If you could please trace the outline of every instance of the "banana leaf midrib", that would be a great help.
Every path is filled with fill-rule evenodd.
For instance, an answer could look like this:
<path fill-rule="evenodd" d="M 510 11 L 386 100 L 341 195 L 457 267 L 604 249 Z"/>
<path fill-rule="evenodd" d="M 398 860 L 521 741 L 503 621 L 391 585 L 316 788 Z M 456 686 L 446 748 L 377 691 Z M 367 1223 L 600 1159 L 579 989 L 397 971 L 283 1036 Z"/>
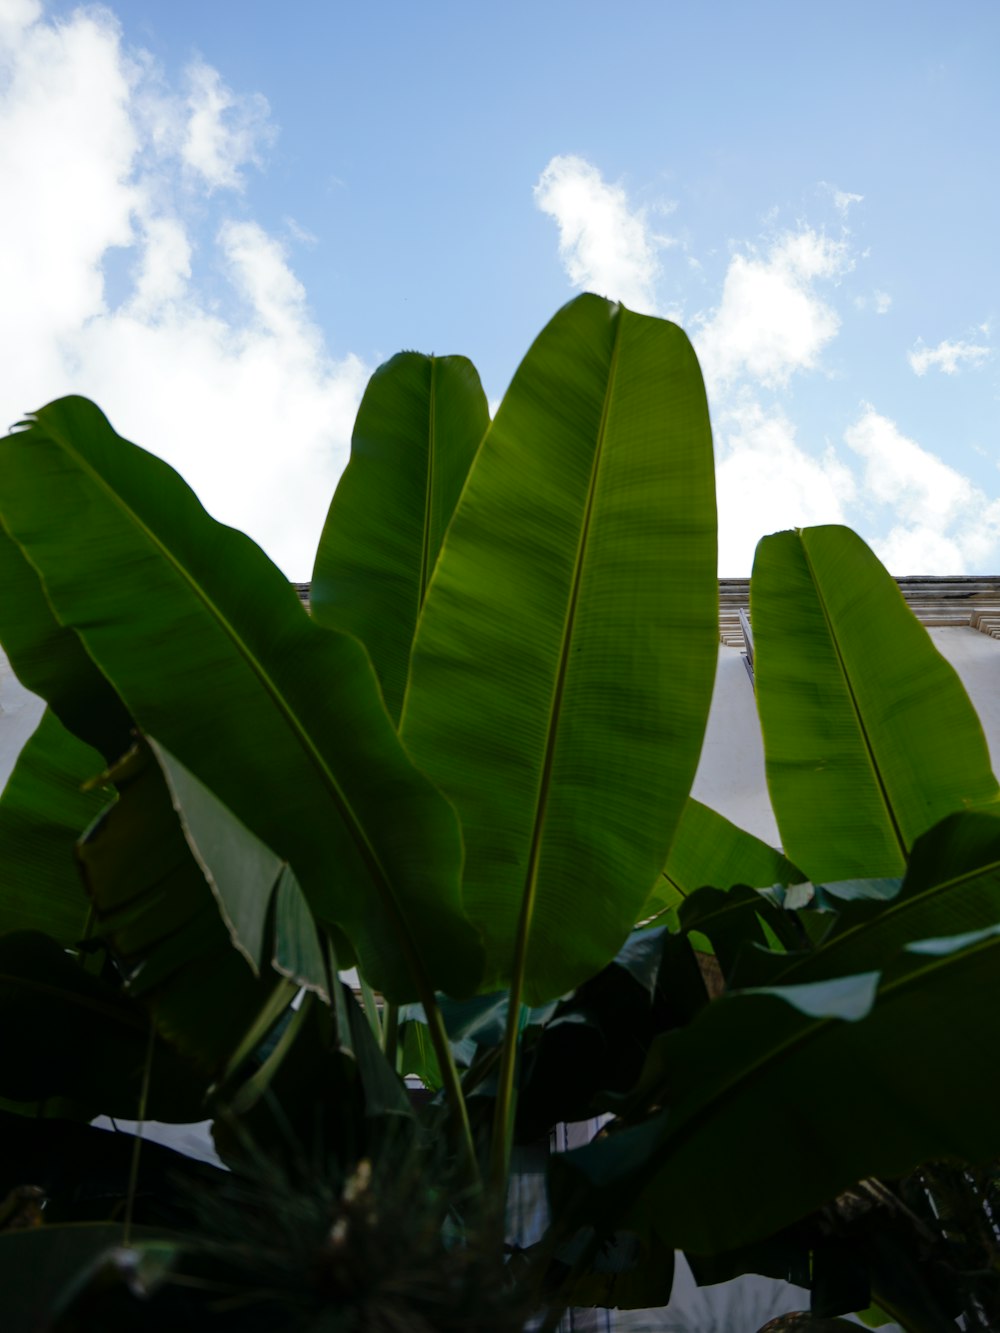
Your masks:
<path fill-rule="evenodd" d="M 685 900 L 690 896 L 690 891 L 686 890 L 664 870 L 660 872 L 663 880 L 669 885 Z"/>
<path fill-rule="evenodd" d="M 559 661 L 550 705 L 539 785 L 534 806 L 535 814 L 521 899 L 522 904 L 515 946 L 514 983 L 512 987 L 512 1009 L 520 1003 L 538 881 L 538 871 L 559 728 L 562 698 L 565 686 L 580 590 L 611 407 L 615 386 L 625 312 L 624 307 L 619 307 L 607 380 L 591 470 L 586 505 L 574 562 L 572 582 L 561 636 Z"/>
<path fill-rule="evenodd" d="M 425 598 L 430 575 L 430 533 L 433 511 L 433 489 L 435 477 L 434 467 L 436 442 L 436 406 L 435 399 L 437 384 L 437 358 L 432 355 L 430 359 L 430 369 L 431 373 L 428 412 L 428 441 L 425 498 L 418 599 L 414 624 L 418 621 Z"/>
<path fill-rule="evenodd" d="M 448 528 L 444 534 L 431 561 L 429 557 L 428 528 L 430 509 L 429 491 L 425 507 L 424 541 L 428 551 L 428 567 L 419 595 L 418 611 L 411 643 L 416 641 L 428 589 L 443 558 L 447 542 Z M 476 464 L 490 431 L 491 421 L 488 419 L 464 478 L 451 513 L 451 518 L 457 513 L 469 488 Z M 406 715 L 410 700 L 411 670 L 408 669 L 400 703 L 397 730 L 401 737 L 404 731 Z M 436 364 L 438 358 L 431 358 Z"/>
<path fill-rule="evenodd" d="M 233 644 L 239 654 L 262 685 L 280 714 L 286 721 L 305 756 L 318 772 L 323 783 L 331 795 L 372 879 L 393 916 L 399 938 L 404 941 L 407 955 L 413 966 L 412 948 L 390 881 L 367 835 L 336 778 L 317 749 L 296 713 L 258 659 L 212 597 L 140 517 L 55 427 L 45 426 L 45 430 L 111 501 L 141 532 L 188 586 Z"/>
<path fill-rule="evenodd" d="M 807 567 L 834 651 L 841 676 L 845 685 L 876 786 L 901 857 L 905 864 L 908 854 L 908 849 L 896 819 L 894 810 L 883 780 L 882 772 L 876 759 L 874 748 L 843 655 L 829 612 L 820 582 L 818 578 L 805 541 L 799 532 L 799 541 Z"/>

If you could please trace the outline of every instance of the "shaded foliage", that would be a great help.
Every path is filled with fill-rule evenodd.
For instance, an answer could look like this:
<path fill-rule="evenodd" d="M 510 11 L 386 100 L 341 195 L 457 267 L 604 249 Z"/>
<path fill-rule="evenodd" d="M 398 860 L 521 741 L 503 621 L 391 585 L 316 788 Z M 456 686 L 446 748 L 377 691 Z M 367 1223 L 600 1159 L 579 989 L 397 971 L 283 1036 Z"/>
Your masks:
<path fill-rule="evenodd" d="M 1000 805 L 976 713 L 883 568 L 854 534 L 835 526 L 774 535 L 761 542 L 751 587 L 758 697 L 770 789 L 787 857 L 689 797 L 712 691 L 717 619 L 712 441 L 702 380 L 691 346 L 677 327 L 586 295 L 559 312 L 528 351 L 492 423 L 473 367 L 462 359 L 399 355 L 372 377 L 317 556 L 313 617 L 262 551 L 210 518 L 171 468 L 119 437 L 92 403 L 60 399 L 0 443 L 0 639 L 19 677 L 49 705 L 0 802 L 0 990 L 5 1042 L 0 1266 L 8 1328 L 504 1329 L 575 1303 L 637 1308 L 668 1301 L 677 1246 L 705 1282 L 756 1271 L 811 1287 L 813 1329 L 869 1305 L 920 1331 L 1000 1318 L 994 1202 L 1000 1131 L 992 1053 L 1000 1041 Z M 609 1117 L 595 1141 L 550 1162 L 550 1216 L 533 1237 L 503 1237 L 510 1146 L 540 1142 L 557 1122 Z M 228 1178 L 88 1126 L 94 1114 L 211 1121 Z M 365 1008 L 336 977 L 356 963 Z M 416 1072 L 429 1091 L 415 1100 L 400 1076 Z"/>

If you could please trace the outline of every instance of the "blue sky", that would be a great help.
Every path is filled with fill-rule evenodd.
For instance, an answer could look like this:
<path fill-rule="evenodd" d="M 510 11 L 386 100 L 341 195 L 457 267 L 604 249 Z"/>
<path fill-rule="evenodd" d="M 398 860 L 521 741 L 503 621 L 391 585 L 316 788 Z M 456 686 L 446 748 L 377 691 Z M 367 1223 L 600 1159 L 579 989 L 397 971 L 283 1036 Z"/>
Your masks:
<path fill-rule="evenodd" d="M 926 4 L 676 3 L 383 3 L 127 0 L 106 7 L 0 0 L 0 415 L 6 423 L 66 390 L 94 396 L 119 430 L 177 465 L 216 516 L 246 528 L 293 577 L 306 578 L 329 496 L 346 459 L 355 406 L 370 370 L 401 347 L 472 356 L 495 402 L 537 330 L 574 291 L 589 288 L 683 322 L 699 349 L 709 386 L 719 468 L 721 573 L 747 574 L 758 536 L 794 524 L 843 520 L 860 530 L 896 573 L 996 572 L 1000 567 L 1000 474 L 997 250 L 1000 11 L 994 3 Z"/>

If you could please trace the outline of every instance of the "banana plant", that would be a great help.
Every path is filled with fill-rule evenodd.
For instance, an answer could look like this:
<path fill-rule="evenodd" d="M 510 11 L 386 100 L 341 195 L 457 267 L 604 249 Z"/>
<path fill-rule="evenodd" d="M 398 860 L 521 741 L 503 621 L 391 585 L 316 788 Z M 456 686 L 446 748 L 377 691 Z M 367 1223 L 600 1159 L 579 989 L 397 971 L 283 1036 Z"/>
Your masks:
<path fill-rule="evenodd" d="M 156 964 L 157 886 L 103 867 L 128 864 L 127 830 L 151 823 L 169 840 L 194 911 L 216 910 L 248 972 L 261 970 L 265 929 L 275 934 L 275 955 L 298 935 L 284 920 L 301 891 L 312 927 L 390 1001 L 420 1000 L 456 1113 L 465 1114 L 435 996 L 514 984 L 495 1152 L 498 1181 L 506 1173 L 521 997 L 556 996 L 604 965 L 623 941 L 660 874 L 692 780 L 711 692 L 715 647 L 715 519 L 710 429 L 700 373 L 689 343 L 676 327 L 588 296 L 562 310 L 530 349 L 492 425 L 474 369 L 460 358 L 398 357 L 373 379 L 359 415 L 352 456 L 317 555 L 314 617 L 252 542 L 212 520 L 168 466 L 118 437 L 93 404 L 68 398 L 43 409 L 0 444 L 4 552 L 22 591 L 0 633 L 23 680 L 48 700 L 54 720 L 46 725 L 67 754 L 78 741 L 97 748 L 70 755 L 75 780 L 101 756 L 118 801 L 81 846 L 97 926 L 176 1039 L 185 1040 L 167 984 L 201 959 L 193 922 L 171 945 L 171 974 Z M 229 826 L 248 866 L 262 861 L 267 872 L 235 891 L 216 863 Z M 456 660 L 454 597 L 480 609 Z M 117 762 L 136 734 L 147 751 L 141 783 Z M 493 709 L 477 720 L 483 682 L 493 679 Z M 43 757 L 41 732 L 22 766 Z"/>
<path fill-rule="evenodd" d="M 505 1180 L 514 1118 L 516 1055 L 524 1005 L 554 999 L 602 968 L 621 945 L 659 878 L 687 799 L 707 717 L 716 656 L 715 521 L 711 436 L 701 376 L 691 346 L 679 328 L 588 296 L 570 303 L 542 332 L 520 366 L 491 424 L 477 376 L 464 359 L 400 355 L 374 376 L 362 402 L 348 468 L 331 507 L 313 572 L 315 614 L 323 623 L 354 632 L 368 647 L 406 747 L 458 810 L 464 840 L 463 903 L 484 939 L 488 966 L 480 990 L 510 989 L 493 1143 L 494 1183 Z"/>
<path fill-rule="evenodd" d="M 189 1072 L 176 1086 L 226 1107 L 231 1142 L 262 1124 L 308 1125 L 314 1104 L 350 1139 L 350 1117 L 394 1122 L 410 1114 L 395 1073 L 398 1005 L 443 1088 L 465 1189 L 488 1158 L 488 1197 L 504 1199 L 513 1138 L 570 1109 L 614 1111 L 619 1129 L 553 1168 L 556 1219 L 538 1261 L 563 1284 L 545 1297 L 634 1301 L 664 1284 L 608 1277 L 593 1255 L 611 1225 L 661 1262 L 665 1245 L 721 1252 L 760 1243 L 865 1173 L 907 1169 L 929 1152 L 998 1153 L 991 1115 L 968 1115 L 950 1138 L 945 1108 L 988 1098 L 967 1065 L 996 1034 L 972 997 L 991 994 L 1000 906 L 995 889 L 997 787 L 970 703 L 864 544 L 841 528 L 779 534 L 761 544 L 751 590 L 758 692 L 770 790 L 785 849 L 770 848 L 689 797 L 710 702 L 718 643 L 714 479 L 707 403 L 695 353 L 677 326 L 586 295 L 560 310 L 527 352 L 492 422 L 475 369 L 462 358 L 400 354 L 372 377 L 317 553 L 310 611 L 248 538 L 213 521 L 170 467 L 119 437 L 94 405 L 76 397 L 48 405 L 0 443 L 0 638 L 19 677 L 49 705 L 0 802 L 0 926 L 47 935 L 0 977 L 18 1003 L 48 985 L 73 1006 L 98 1005 L 108 1024 L 107 1050 L 131 1050 L 143 1025 Z M 943 1089 L 923 1122 L 900 1126 L 897 1092 L 914 1084 L 901 1039 L 932 1005 L 923 1040 Z M 381 1057 L 335 970 L 351 963 L 385 1001 Z M 883 1096 L 884 1112 L 843 1132 L 859 1068 Z M 588 1081 L 560 1078 L 582 1035 L 609 1051 Z M 59 1081 L 55 1094 L 100 1108 L 100 1077 Z M 24 1110 L 40 1083 L 2 1083 L 0 1093 Z M 115 1109 L 135 1091 L 135 1058 L 114 1087 Z M 144 1078 L 146 1094 L 166 1103 L 162 1078 Z M 837 1148 L 813 1162 L 816 1140 Z M 961 1041 L 951 1028 L 972 1007 Z"/>

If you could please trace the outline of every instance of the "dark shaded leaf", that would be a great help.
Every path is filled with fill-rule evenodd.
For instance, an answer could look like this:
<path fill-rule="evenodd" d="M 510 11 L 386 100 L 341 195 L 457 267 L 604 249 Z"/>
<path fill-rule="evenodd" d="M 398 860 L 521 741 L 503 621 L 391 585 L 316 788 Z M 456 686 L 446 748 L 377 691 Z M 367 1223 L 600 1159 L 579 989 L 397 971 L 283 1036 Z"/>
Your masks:
<path fill-rule="evenodd" d="M 369 979 L 394 1000 L 417 998 L 432 983 L 457 994 L 474 990 L 480 973 L 478 938 L 462 913 L 459 899 L 460 841 L 453 811 L 408 760 L 385 710 L 370 663 L 354 637 L 322 628 L 309 618 L 284 576 L 247 537 L 211 520 L 172 468 L 117 436 L 94 404 L 69 397 L 43 408 L 28 425 L 0 442 L 0 505 L 5 525 L 43 579 L 47 600 L 61 626 L 73 629 L 144 731 L 155 737 L 273 851 L 292 865 L 318 922 L 342 925 L 359 949 Z"/>
<path fill-rule="evenodd" d="M 968 812 L 949 816 L 915 843 L 905 879 L 892 897 L 854 895 L 840 904 L 816 950 L 782 957 L 751 950 L 742 955 L 735 983 L 743 986 L 833 977 L 851 971 L 862 971 L 883 967 L 909 942 L 935 936 L 951 936 L 988 927 L 1000 923 L 1000 819 L 994 813 Z"/>
<path fill-rule="evenodd" d="M 1000 1127 L 994 1114 L 992 1062 L 981 1057 L 1000 1039 L 1000 1005 L 997 993 L 1000 929 L 911 945 L 886 971 L 869 1014 L 854 1022 L 823 1015 L 816 988 L 802 1009 L 795 988 L 754 996 L 731 994 L 707 1006 L 688 1027 L 655 1041 L 644 1078 L 646 1099 L 667 1107 L 650 1118 L 552 1162 L 557 1204 L 608 1220 L 618 1209 L 640 1205 L 670 1242 L 697 1252 L 723 1251 L 760 1239 L 806 1214 L 856 1180 L 871 1176 L 891 1179 L 936 1156 L 977 1162 L 1000 1153 Z M 842 1013 L 844 998 L 830 982 L 829 1014 Z M 857 1115 L 857 1087 L 865 1088 L 864 1116 Z"/>
<path fill-rule="evenodd" d="M 0 586 L 4 591 L 0 604 L 0 642 L 18 678 L 27 689 L 44 698 L 66 729 L 100 752 L 109 763 L 123 754 L 130 744 L 130 718 L 117 693 L 89 655 L 76 634 L 59 621 L 49 601 L 42 579 L 18 543 L 0 526 Z M 71 548 L 81 535 L 79 516 L 74 516 L 63 536 Z"/>
<path fill-rule="evenodd" d="M 280 981 L 275 975 L 257 980 L 245 954 L 236 950 L 213 892 L 186 839 L 161 770 L 146 746 L 134 749 L 110 774 L 119 792 L 118 800 L 95 822 L 79 846 L 79 859 L 94 908 L 93 938 L 105 942 L 124 970 L 131 993 L 147 1007 L 160 1033 L 210 1076 L 219 1070 Z"/>
<path fill-rule="evenodd" d="M 88 972 L 53 939 L 39 932 L 21 931 L 0 935 L 0 1010 L 4 1017 L 3 1061 L 0 1065 L 0 1095 L 19 1102 L 39 1102 L 59 1096 L 91 1107 L 94 1115 L 101 1113 L 124 1118 L 137 1118 L 148 1043 L 149 1023 L 142 1009 L 122 996 L 115 987 Z M 147 1115 L 160 1120 L 190 1121 L 202 1118 L 202 1085 L 164 1043 L 154 1043 Z"/>
<path fill-rule="evenodd" d="M 105 765 L 99 753 L 68 731 L 49 709 L 20 754 L 0 801 L 0 930 L 41 929 L 65 945 L 73 945 L 84 936 L 89 906 L 74 854 L 75 843 L 108 801 L 109 790 L 95 786 L 84 791 L 84 784 L 101 773 Z"/>

